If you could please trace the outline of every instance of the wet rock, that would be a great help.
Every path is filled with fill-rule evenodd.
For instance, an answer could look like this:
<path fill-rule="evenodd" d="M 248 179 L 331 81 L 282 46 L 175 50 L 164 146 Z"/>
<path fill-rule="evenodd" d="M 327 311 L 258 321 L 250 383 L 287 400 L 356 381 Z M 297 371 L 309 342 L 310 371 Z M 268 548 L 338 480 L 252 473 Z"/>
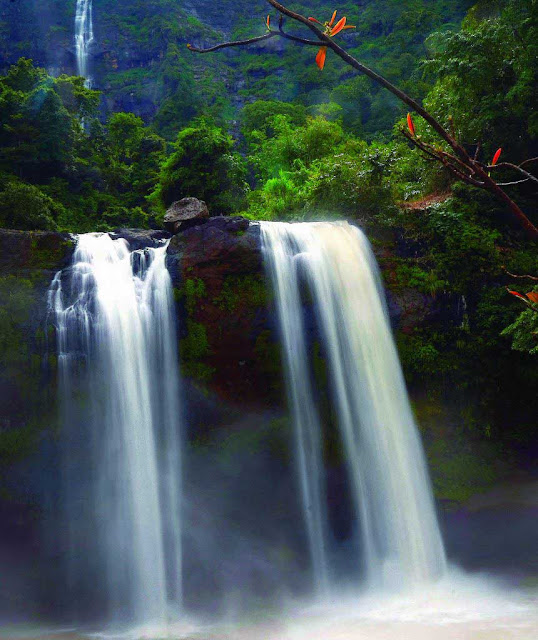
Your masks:
<path fill-rule="evenodd" d="M 147 247 L 156 247 L 162 244 L 163 241 L 169 238 L 171 234 L 167 231 L 161 230 L 129 229 L 122 228 L 110 233 L 111 239 L 123 238 L 128 242 L 131 250 L 136 250 L 143 249 Z"/>
<path fill-rule="evenodd" d="M 189 228 L 206 222 L 209 217 L 209 212 L 205 202 L 192 197 L 187 197 L 173 203 L 167 211 L 164 220 L 164 228 L 171 233 L 176 234 Z"/>
<path fill-rule="evenodd" d="M 203 225 L 190 228 L 173 237 L 168 248 L 167 263 L 179 301 L 180 327 L 183 331 L 182 364 L 184 376 L 192 378 L 205 390 L 234 405 L 263 407 L 279 405 L 280 399 L 280 378 L 279 353 L 276 332 L 271 329 L 275 324 L 268 309 L 267 288 L 262 263 L 260 224 L 241 217 L 220 216 L 211 218 Z"/>

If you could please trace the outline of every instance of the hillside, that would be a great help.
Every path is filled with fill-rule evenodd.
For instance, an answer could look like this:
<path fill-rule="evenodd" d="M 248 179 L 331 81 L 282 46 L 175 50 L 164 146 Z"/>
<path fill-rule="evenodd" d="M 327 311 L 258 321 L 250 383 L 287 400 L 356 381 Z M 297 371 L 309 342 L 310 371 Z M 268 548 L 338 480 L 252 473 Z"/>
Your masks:
<path fill-rule="evenodd" d="M 195 56 L 186 49 L 186 43 L 211 44 L 231 36 L 249 36 L 263 33 L 267 4 L 261 0 L 214 3 L 206 0 L 93 0 L 94 41 L 91 47 L 90 64 L 94 87 L 103 91 L 104 111 L 132 111 L 149 122 L 154 120 L 159 132 L 170 138 L 196 115 L 207 113 L 225 120 L 233 120 L 235 109 L 255 99 L 272 99 L 299 102 L 309 106 L 332 102 L 341 107 L 346 127 L 367 138 L 390 130 L 400 110 L 391 97 L 373 87 L 365 78 L 357 77 L 332 59 L 328 73 L 322 75 L 310 62 L 311 52 L 288 43 L 272 42 L 256 49 L 230 51 L 208 58 Z M 420 98 L 429 87 L 424 81 L 418 62 L 426 53 L 424 41 L 431 32 L 458 25 L 467 9 L 474 3 L 470 0 L 446 0 L 434 3 L 423 0 L 365 0 L 342 3 L 338 8 L 358 29 L 345 35 L 346 44 L 354 54 Z M 49 0 L 3 0 L 0 6 L 0 70 L 4 71 L 21 56 L 28 57 L 54 75 L 76 73 L 74 42 L 75 1 Z M 291 5 L 323 20 L 333 9 L 333 3 L 322 0 Z"/>

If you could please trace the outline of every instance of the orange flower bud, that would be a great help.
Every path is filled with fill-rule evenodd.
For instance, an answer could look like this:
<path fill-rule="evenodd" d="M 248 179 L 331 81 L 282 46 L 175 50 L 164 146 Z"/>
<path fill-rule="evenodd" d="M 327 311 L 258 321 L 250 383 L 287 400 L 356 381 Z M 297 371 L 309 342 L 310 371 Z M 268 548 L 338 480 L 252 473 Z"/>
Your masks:
<path fill-rule="evenodd" d="M 500 157 L 502 152 L 502 148 L 499 148 L 496 152 L 493 158 L 492 162 L 492 166 L 495 166 L 497 163 Z"/>

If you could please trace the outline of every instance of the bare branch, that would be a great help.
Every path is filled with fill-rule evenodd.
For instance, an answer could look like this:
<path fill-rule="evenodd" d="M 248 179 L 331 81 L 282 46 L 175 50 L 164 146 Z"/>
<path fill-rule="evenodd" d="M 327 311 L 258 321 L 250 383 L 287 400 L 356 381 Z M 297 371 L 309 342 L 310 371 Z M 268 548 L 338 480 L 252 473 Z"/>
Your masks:
<path fill-rule="evenodd" d="M 526 183 L 530 180 L 528 179 L 522 179 L 524 180 L 520 180 L 511 182 L 507 182 L 501 183 L 502 182 L 497 182 L 498 186 L 502 187 L 509 186 L 513 186 L 521 184 Z"/>
<path fill-rule="evenodd" d="M 529 275 L 519 275 L 509 272 L 504 266 L 503 269 L 507 275 L 508 275 L 513 278 L 520 279 L 529 279 L 534 281 L 538 281 L 538 277 Z"/>
<path fill-rule="evenodd" d="M 494 166 L 488 167 L 488 170 L 493 170 L 493 169 L 505 167 L 517 171 L 526 177 L 525 181 L 529 180 L 534 182 L 538 184 L 538 177 L 537 177 L 521 168 L 521 165 L 517 165 L 510 163 L 506 162 L 502 162 Z"/>
<path fill-rule="evenodd" d="M 263 35 L 245 40 L 225 42 L 208 48 L 199 48 L 189 44 L 187 46 L 190 51 L 197 53 L 209 53 L 217 51 L 221 49 L 240 46 L 246 46 L 267 40 L 279 35 L 279 32 L 271 32 Z"/>

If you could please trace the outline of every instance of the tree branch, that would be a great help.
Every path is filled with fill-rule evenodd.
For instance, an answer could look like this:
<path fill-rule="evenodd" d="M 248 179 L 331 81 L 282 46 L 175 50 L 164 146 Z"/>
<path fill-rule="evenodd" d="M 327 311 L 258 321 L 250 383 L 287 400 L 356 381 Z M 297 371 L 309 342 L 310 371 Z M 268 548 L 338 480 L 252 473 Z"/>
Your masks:
<path fill-rule="evenodd" d="M 538 184 L 538 177 L 537 177 L 521 168 L 521 165 L 516 165 L 511 163 L 503 162 L 493 166 L 487 168 L 491 170 L 502 167 L 506 167 L 517 171 L 526 177 L 526 180 L 520 182 L 524 182 L 529 180 L 534 182 Z"/>
<path fill-rule="evenodd" d="M 503 269 L 507 275 L 508 275 L 513 278 L 520 279 L 529 279 L 534 281 L 538 281 L 538 277 L 529 275 L 517 275 L 510 272 L 509 272 L 504 266 Z"/>
<path fill-rule="evenodd" d="M 267 40 L 279 35 L 279 32 L 270 32 L 261 36 L 239 41 L 232 41 L 226 42 L 207 48 L 199 48 L 190 44 L 186 45 L 191 52 L 200 53 L 210 53 L 226 48 L 242 46 L 246 46 Z"/>

